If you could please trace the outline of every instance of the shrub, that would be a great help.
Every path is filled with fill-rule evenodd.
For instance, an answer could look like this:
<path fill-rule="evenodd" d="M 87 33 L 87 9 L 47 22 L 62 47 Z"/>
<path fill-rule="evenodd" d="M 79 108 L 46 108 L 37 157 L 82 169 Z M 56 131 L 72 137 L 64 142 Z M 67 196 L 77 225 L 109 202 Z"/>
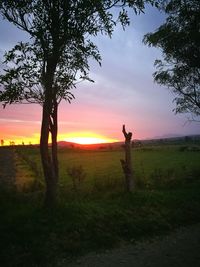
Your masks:
<path fill-rule="evenodd" d="M 86 173 L 83 168 L 82 165 L 80 165 L 76 166 L 68 167 L 67 172 L 69 176 L 70 176 L 72 180 L 73 188 L 76 192 L 77 191 L 80 189 L 81 185 L 85 179 L 86 177 Z"/>

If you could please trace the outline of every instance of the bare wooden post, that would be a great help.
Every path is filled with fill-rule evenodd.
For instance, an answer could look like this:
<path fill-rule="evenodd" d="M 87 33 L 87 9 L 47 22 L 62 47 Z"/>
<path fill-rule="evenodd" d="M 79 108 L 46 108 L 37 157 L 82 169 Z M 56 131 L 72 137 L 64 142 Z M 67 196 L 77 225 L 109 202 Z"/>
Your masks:
<path fill-rule="evenodd" d="M 134 182 L 133 171 L 131 157 L 131 143 L 132 133 L 130 132 L 127 133 L 125 127 L 125 125 L 123 125 L 122 131 L 124 135 L 125 139 L 125 160 L 123 159 L 119 160 L 121 161 L 122 168 L 125 176 L 125 182 L 126 190 L 129 192 L 133 191 L 134 187 Z"/>

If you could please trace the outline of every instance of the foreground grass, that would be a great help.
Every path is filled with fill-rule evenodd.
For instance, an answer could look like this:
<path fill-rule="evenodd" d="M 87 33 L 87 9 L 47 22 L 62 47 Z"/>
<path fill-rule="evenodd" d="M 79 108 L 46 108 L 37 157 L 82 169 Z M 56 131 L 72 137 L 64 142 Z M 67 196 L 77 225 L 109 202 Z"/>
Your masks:
<path fill-rule="evenodd" d="M 1 216 L 0 225 L 1 238 L 0 247 L 1 254 L 0 258 L 1 262 L 1 266 L 55 266 L 57 260 L 82 254 L 92 250 L 96 250 L 110 248 L 118 245 L 122 242 L 131 242 L 143 238 L 164 233 L 178 226 L 192 224 L 200 221 L 200 184 L 196 183 L 185 188 L 167 191 L 139 191 L 132 194 L 116 193 L 108 194 L 104 197 L 103 195 L 80 198 L 75 195 L 73 199 L 60 202 L 54 210 L 46 211 L 40 206 L 41 195 L 21 194 L 6 192 L 1 192 L 0 198 L 1 204 L 0 212 L 4 216 Z"/>
<path fill-rule="evenodd" d="M 200 170 L 199 165 L 200 153 L 193 151 L 186 151 L 182 152 L 176 147 L 136 150 L 133 156 L 137 185 L 136 192 L 129 194 L 124 193 L 123 186 L 123 176 L 118 160 L 123 157 L 123 151 L 74 151 L 60 150 L 59 155 L 61 168 L 60 195 L 58 205 L 50 211 L 45 210 L 41 205 L 43 198 L 43 183 L 39 160 L 38 150 L 31 148 L 18 151 L 17 173 L 16 178 L 18 185 L 22 184 L 20 192 L 13 189 L 0 189 L 0 212 L 1 216 L 0 225 L 0 266 L 55 266 L 60 259 L 73 257 L 94 250 L 98 250 L 115 247 L 125 242 L 134 242 L 140 239 L 166 233 L 177 227 L 200 222 Z M 86 174 L 85 179 L 74 188 L 73 182 L 67 171 L 72 166 L 82 165 Z M 21 179 L 24 174 L 28 174 L 30 186 L 24 184 L 26 179 Z"/>

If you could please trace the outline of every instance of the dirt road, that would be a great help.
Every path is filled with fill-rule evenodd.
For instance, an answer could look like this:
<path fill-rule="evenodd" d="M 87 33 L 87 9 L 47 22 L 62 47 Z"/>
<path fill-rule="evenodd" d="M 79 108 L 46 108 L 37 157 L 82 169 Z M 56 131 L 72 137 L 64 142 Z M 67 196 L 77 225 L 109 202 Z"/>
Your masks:
<path fill-rule="evenodd" d="M 77 260 L 71 263 L 66 260 L 61 261 L 57 266 L 58 267 L 104 267 L 180 267 L 200 267 L 200 224 L 186 228 L 182 228 L 174 232 L 167 236 L 163 237 L 154 238 L 154 240 L 149 241 L 139 242 L 136 244 L 127 246 L 100 254 L 92 253 Z"/>

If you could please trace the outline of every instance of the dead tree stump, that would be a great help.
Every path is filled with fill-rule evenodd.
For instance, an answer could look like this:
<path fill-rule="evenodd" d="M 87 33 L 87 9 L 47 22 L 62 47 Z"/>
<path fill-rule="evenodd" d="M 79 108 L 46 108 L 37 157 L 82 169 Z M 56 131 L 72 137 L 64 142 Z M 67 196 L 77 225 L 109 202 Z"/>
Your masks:
<path fill-rule="evenodd" d="M 122 168 L 125 176 L 125 185 L 126 191 L 130 192 L 133 191 L 134 187 L 134 178 L 132 165 L 131 156 L 131 143 L 132 133 L 130 132 L 127 133 L 125 127 L 125 125 L 123 125 L 122 131 L 124 135 L 125 139 L 125 160 L 123 159 L 119 160 L 121 161 Z"/>

